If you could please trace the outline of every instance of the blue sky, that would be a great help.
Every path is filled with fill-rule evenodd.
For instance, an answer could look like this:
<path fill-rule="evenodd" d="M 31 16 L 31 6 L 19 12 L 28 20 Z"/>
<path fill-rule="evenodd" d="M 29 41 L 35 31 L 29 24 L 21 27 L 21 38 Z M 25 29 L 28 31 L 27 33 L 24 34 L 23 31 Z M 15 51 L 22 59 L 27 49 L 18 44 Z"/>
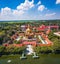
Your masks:
<path fill-rule="evenodd" d="M 0 21 L 3 20 L 42 20 L 55 19 L 60 19 L 60 0 L 0 0 Z"/>

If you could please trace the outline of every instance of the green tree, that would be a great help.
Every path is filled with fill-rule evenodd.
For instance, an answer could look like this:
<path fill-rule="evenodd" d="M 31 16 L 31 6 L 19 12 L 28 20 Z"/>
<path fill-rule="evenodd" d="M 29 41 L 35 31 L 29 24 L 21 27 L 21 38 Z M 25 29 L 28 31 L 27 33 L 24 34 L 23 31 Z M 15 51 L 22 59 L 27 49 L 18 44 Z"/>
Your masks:
<path fill-rule="evenodd" d="M 34 46 L 34 50 L 36 53 L 40 53 L 41 47 L 39 46 L 35 47 Z"/>
<path fill-rule="evenodd" d="M 4 54 L 5 46 L 2 46 L 1 44 L 0 49 L 0 55 Z"/>

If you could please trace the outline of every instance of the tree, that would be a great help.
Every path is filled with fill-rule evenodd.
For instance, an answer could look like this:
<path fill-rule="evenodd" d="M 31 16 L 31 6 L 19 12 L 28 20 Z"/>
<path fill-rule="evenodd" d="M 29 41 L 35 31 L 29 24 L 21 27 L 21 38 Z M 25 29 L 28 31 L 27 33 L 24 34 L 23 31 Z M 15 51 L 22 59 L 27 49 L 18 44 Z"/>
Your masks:
<path fill-rule="evenodd" d="M 2 46 L 1 44 L 0 49 L 0 55 L 4 54 L 5 46 Z"/>
<path fill-rule="evenodd" d="M 39 46 L 35 47 L 34 46 L 34 50 L 36 53 L 40 53 L 41 47 Z"/>
<path fill-rule="evenodd" d="M 14 45 L 10 45 L 8 46 L 7 46 L 5 51 L 7 55 L 8 54 L 20 54 L 27 48 L 24 46 L 20 47 L 12 46 Z"/>
<path fill-rule="evenodd" d="M 56 37 L 53 44 L 53 48 L 56 54 L 57 53 L 59 52 L 60 54 L 60 42 Z"/>
<path fill-rule="evenodd" d="M 14 42 L 12 43 L 19 44 L 20 44 L 20 41 L 14 40 Z"/>

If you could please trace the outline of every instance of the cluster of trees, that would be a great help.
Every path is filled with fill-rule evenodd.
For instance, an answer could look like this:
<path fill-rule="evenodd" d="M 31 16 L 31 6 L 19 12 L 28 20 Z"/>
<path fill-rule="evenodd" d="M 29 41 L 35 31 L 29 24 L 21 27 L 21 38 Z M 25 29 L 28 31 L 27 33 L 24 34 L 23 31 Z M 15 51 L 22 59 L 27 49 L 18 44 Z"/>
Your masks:
<path fill-rule="evenodd" d="M 60 42 L 59 44 L 57 43 L 56 43 L 51 46 L 40 46 L 34 47 L 34 51 L 39 54 L 40 53 L 47 54 L 51 53 L 55 53 L 60 54 Z"/>
<path fill-rule="evenodd" d="M 22 53 L 26 48 L 26 46 L 18 47 L 16 47 L 12 45 L 10 45 L 6 47 L 1 45 L 0 48 L 0 55 L 4 55 L 15 54 L 22 54 Z"/>
<path fill-rule="evenodd" d="M 1 27 L 0 32 L 0 44 L 7 43 L 9 42 L 7 41 L 12 41 L 13 42 L 11 39 L 12 34 L 13 35 L 18 31 L 20 31 L 20 23 L 0 23 L 0 29 Z"/>
<path fill-rule="evenodd" d="M 53 42 L 53 47 L 54 51 L 56 51 L 60 53 L 60 37 L 55 35 L 54 36 L 54 31 L 52 30 L 53 31 L 49 34 L 48 38 Z"/>
<path fill-rule="evenodd" d="M 53 51 L 53 49 L 50 45 L 49 47 L 45 46 L 36 46 L 38 47 L 34 47 L 34 51 L 39 54 L 40 53 L 45 53 L 43 54 L 47 53 L 46 54 L 54 52 Z"/>
<path fill-rule="evenodd" d="M 54 30 L 52 30 L 48 36 L 49 39 L 54 42 L 54 41 L 59 42 L 60 42 L 60 37 L 56 35 L 54 35 Z"/>

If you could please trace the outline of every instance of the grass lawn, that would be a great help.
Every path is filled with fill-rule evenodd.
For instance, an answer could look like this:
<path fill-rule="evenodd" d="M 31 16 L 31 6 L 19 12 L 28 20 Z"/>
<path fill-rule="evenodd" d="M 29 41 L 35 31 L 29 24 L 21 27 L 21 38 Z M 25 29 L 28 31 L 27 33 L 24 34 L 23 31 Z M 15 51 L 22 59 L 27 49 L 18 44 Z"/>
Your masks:
<path fill-rule="evenodd" d="M 60 64 L 60 54 L 56 55 L 58 54 L 48 54 L 50 55 L 44 54 L 40 54 L 38 59 L 33 59 L 32 56 L 27 56 L 27 59 L 22 60 L 20 59 L 20 55 L 7 55 L 9 56 L 5 55 L 1 56 L 0 59 L 0 64 Z M 11 62 L 9 63 L 6 61 L 11 60 Z"/>

